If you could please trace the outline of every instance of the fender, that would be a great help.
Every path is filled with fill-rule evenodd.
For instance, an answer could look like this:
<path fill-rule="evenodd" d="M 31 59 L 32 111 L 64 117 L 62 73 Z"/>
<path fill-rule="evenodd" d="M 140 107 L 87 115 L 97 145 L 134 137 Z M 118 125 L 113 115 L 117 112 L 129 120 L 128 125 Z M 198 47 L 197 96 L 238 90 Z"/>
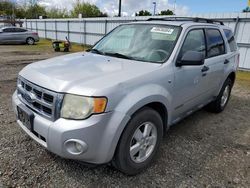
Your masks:
<path fill-rule="evenodd" d="M 137 110 L 150 103 L 155 102 L 159 102 L 163 104 L 167 109 L 170 108 L 172 97 L 169 92 L 163 87 L 159 85 L 155 84 L 149 84 L 142 86 L 128 93 L 118 104 L 115 108 L 114 110 L 120 112 L 124 113 L 129 116 L 132 116 Z"/>
<path fill-rule="evenodd" d="M 172 98 L 172 97 L 168 91 L 161 86 L 160 85 L 152 84 L 148 84 L 138 88 L 133 91 L 128 93 L 120 102 L 115 108 L 113 113 L 114 113 L 113 117 L 110 120 L 110 122 L 117 122 L 117 124 L 116 125 L 109 123 L 104 134 L 104 135 L 108 136 L 114 135 L 111 142 L 111 148 L 109 149 L 109 153 L 107 157 L 106 161 L 110 161 L 115 153 L 116 147 L 123 132 L 132 115 L 138 110 L 149 103 L 156 102 L 162 103 L 166 108 L 167 109 L 171 108 L 171 103 L 170 102 Z M 170 121 L 169 119 L 171 118 L 168 118 L 168 126 Z M 111 135 L 109 131 L 113 130 Z M 168 114 L 169 117 L 172 114 Z"/>

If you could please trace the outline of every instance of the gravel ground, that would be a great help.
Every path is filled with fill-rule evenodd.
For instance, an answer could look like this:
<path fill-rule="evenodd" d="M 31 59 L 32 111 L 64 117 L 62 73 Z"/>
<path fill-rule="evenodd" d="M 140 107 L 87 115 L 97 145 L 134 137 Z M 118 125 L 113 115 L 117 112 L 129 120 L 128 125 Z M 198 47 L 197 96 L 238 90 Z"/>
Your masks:
<path fill-rule="evenodd" d="M 202 110 L 197 112 L 180 123 L 172 127 L 163 140 L 157 160 L 152 166 L 142 174 L 132 177 L 126 176 L 109 166 L 105 165 L 92 168 L 81 165 L 73 161 L 63 159 L 47 151 L 28 137 L 17 125 L 11 106 L 11 96 L 15 89 L 17 73 L 26 65 L 34 61 L 51 57 L 59 54 L 47 51 L 40 52 L 33 49 L 32 52 L 26 50 L 19 46 L 6 46 L 0 46 L 0 162 L 0 188 L 3 187 L 250 187 L 250 88 L 245 87 L 236 82 L 232 95 L 231 101 L 223 113 L 219 114 L 212 114 Z"/>

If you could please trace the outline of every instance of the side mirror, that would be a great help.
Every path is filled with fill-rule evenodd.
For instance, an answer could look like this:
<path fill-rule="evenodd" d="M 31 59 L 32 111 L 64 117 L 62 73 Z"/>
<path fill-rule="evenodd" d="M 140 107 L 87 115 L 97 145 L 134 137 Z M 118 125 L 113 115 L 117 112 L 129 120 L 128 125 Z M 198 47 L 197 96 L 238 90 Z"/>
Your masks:
<path fill-rule="evenodd" d="M 183 56 L 181 59 L 176 62 L 176 66 L 196 66 L 203 65 L 204 63 L 205 58 L 204 53 L 195 51 L 187 51 Z"/>

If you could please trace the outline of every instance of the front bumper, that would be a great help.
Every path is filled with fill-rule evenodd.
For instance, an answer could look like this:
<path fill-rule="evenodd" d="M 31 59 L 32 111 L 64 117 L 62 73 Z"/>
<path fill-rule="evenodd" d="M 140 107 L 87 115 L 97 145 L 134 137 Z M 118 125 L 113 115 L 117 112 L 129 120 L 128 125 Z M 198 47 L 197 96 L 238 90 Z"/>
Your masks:
<path fill-rule="evenodd" d="M 112 158 L 114 154 L 116 146 L 118 142 L 120 135 L 121 129 L 120 131 L 119 126 L 123 127 L 122 125 L 126 123 L 130 118 L 119 112 L 109 112 L 104 114 L 94 115 L 89 118 L 85 120 L 69 120 L 61 118 L 54 122 L 50 121 L 35 113 L 34 114 L 34 132 L 32 132 L 28 129 L 18 120 L 17 121 L 21 128 L 33 139 L 53 153 L 54 153 L 64 158 L 74 159 L 90 163 L 100 164 L 109 162 Z M 84 145 L 84 152 L 80 153 L 69 152 L 69 147 L 72 147 L 72 144 L 67 144 L 74 140 L 78 141 Z M 16 115 L 17 115 L 17 105 L 22 104 L 17 95 L 16 91 L 12 98 L 13 107 Z"/>

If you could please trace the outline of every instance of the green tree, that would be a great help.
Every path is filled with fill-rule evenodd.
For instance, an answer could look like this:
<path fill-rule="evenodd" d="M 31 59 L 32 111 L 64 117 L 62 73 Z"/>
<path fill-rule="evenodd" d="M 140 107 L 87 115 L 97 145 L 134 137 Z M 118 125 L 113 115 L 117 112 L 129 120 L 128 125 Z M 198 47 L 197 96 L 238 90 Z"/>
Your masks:
<path fill-rule="evenodd" d="M 82 14 L 83 17 L 107 17 L 107 14 L 101 12 L 99 8 L 95 5 L 89 3 L 83 2 L 82 2 L 79 0 L 77 0 L 75 4 L 73 6 L 73 10 L 71 12 L 71 17 L 78 17 L 79 14 Z"/>
<path fill-rule="evenodd" d="M 250 7 L 246 7 L 243 11 L 245 13 L 250 12 Z"/>
<path fill-rule="evenodd" d="M 152 15 L 149 11 L 145 10 L 143 10 L 139 11 L 137 14 L 136 12 L 136 16 L 152 16 Z"/>
<path fill-rule="evenodd" d="M 52 8 L 48 10 L 47 9 L 46 16 L 49 18 L 69 18 L 70 16 L 67 10 L 65 9 Z"/>
<path fill-rule="evenodd" d="M 159 13 L 159 15 L 174 15 L 174 12 L 168 9 L 166 10 L 164 10 Z"/>
<path fill-rule="evenodd" d="M 15 4 L 10 1 L 6 1 L 8 0 L 4 1 L 1 1 L 0 4 L 0 15 L 10 16 L 14 16 L 16 18 L 24 18 L 26 13 L 25 8 L 18 4 Z"/>
<path fill-rule="evenodd" d="M 0 15 L 4 15 L 11 16 L 13 13 L 13 8 L 14 4 L 12 2 L 5 0 L 1 0 L 0 3 Z"/>
<path fill-rule="evenodd" d="M 26 15 L 25 7 L 18 5 L 20 6 L 16 6 L 15 11 L 15 17 L 18 18 L 22 19 L 26 17 L 25 15 Z"/>
<path fill-rule="evenodd" d="M 41 6 L 37 4 L 32 5 L 32 4 L 28 6 L 25 11 L 25 18 L 32 19 L 36 19 L 40 17 L 38 16 L 46 16 L 46 12 L 45 7 Z"/>

